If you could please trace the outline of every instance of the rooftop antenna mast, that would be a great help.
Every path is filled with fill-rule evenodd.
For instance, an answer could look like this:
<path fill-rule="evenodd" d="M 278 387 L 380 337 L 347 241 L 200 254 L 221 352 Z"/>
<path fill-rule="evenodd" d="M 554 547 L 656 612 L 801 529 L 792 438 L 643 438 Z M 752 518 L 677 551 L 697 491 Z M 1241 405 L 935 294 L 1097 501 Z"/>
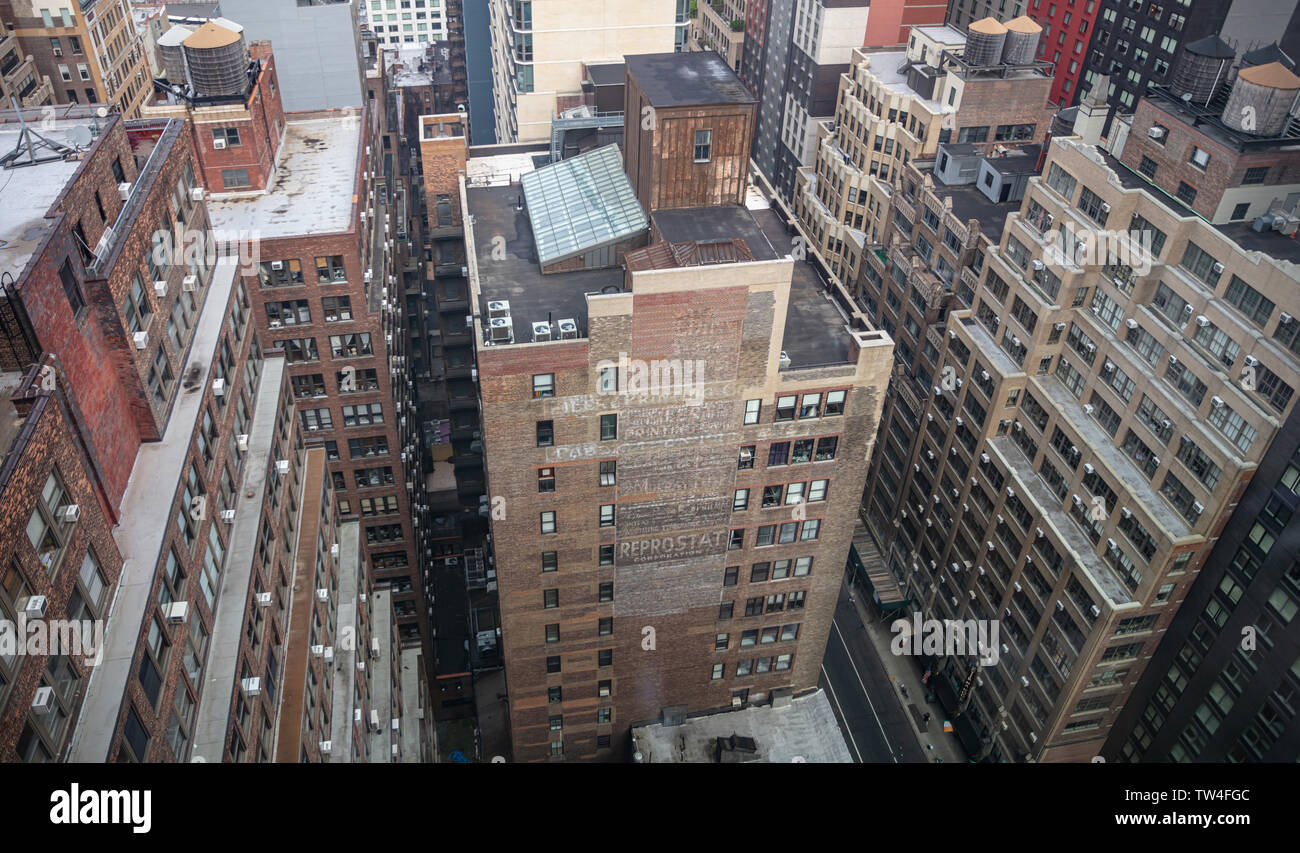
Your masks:
<path fill-rule="evenodd" d="M 6 169 L 32 165 L 63 159 L 67 155 L 75 153 L 75 149 L 42 136 L 25 121 L 15 96 L 11 93 L 10 100 L 21 128 L 18 140 L 13 151 L 0 157 L 0 164 Z M 38 157 L 37 150 L 44 147 L 48 148 L 57 153 Z M 26 159 L 21 159 L 24 149 L 26 150 Z"/>

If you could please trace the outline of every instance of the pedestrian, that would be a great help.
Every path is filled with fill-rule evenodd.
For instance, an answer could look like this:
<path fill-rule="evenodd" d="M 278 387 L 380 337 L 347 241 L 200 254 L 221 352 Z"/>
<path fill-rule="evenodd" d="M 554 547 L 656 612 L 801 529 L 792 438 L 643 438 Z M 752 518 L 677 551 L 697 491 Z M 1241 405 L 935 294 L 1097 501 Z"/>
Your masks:
<path fill-rule="evenodd" d="M 931 713 L 927 712 L 922 717 L 923 723 L 928 724 L 931 718 Z"/>

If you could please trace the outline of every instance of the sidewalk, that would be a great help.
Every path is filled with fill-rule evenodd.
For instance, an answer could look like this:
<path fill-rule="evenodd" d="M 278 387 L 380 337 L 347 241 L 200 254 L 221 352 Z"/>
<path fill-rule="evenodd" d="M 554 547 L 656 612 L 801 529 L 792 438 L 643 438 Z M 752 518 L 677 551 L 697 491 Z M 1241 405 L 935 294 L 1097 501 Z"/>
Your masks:
<path fill-rule="evenodd" d="M 869 600 L 864 598 L 864 591 L 855 587 L 846 580 L 845 584 L 871 643 L 889 677 L 895 697 L 905 711 L 921 747 L 932 762 L 966 764 L 968 759 L 955 734 L 943 732 L 944 713 L 939 702 L 926 702 L 927 687 L 920 682 L 921 672 L 910 657 L 894 655 L 890 647 L 894 635 L 890 630 L 891 619 L 882 620 L 879 614 L 873 613 Z M 928 724 L 921 721 L 926 712 L 932 714 Z M 900 685 L 906 688 L 906 697 L 900 689 Z"/>

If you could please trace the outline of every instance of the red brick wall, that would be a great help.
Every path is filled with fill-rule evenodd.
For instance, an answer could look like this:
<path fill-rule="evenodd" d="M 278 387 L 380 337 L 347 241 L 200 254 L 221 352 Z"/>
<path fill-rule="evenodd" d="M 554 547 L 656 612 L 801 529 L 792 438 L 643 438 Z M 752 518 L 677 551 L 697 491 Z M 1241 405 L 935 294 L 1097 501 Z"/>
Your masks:
<path fill-rule="evenodd" d="M 67 619 L 67 606 L 88 548 L 92 550 L 109 585 L 117 583 L 123 561 L 111 533 L 112 525 L 99 499 L 93 471 L 73 423 L 76 417 L 62 388 L 49 392 L 36 391 L 22 407 L 28 413 L 16 441 L 0 469 L 0 576 L 16 565 L 24 578 L 28 594 L 48 596 L 47 619 Z M 56 469 L 71 498 L 82 510 L 78 522 L 63 526 L 64 547 L 51 575 L 41 567 L 25 530 L 49 474 Z M 16 744 L 27 722 L 36 718 L 30 714 L 30 703 L 47 664 L 47 656 L 19 656 L 5 703 L 0 708 L 0 762 L 17 761 Z M 77 702 L 84 694 L 91 668 L 76 659 L 73 663 L 82 677 Z M 99 609 L 100 617 L 108 616 L 115 587 L 108 588 Z M 50 744 L 54 750 L 61 750 L 67 740 L 66 733 L 61 743 Z M 10 619 L 17 614 L 5 613 L 2 618 Z"/>
<path fill-rule="evenodd" d="M 194 147 L 202 161 L 202 184 L 211 192 L 249 192 L 266 188 L 274 166 L 284 127 L 283 109 L 273 57 L 258 47 L 268 43 L 254 43 L 249 55 L 264 54 L 262 71 L 241 119 L 212 121 L 207 114 L 211 112 L 202 108 L 193 111 L 189 125 Z M 218 150 L 213 147 L 213 130 L 219 128 L 235 128 L 239 131 L 240 145 Z M 227 169 L 247 169 L 251 186 L 242 188 L 225 188 L 221 172 Z"/>

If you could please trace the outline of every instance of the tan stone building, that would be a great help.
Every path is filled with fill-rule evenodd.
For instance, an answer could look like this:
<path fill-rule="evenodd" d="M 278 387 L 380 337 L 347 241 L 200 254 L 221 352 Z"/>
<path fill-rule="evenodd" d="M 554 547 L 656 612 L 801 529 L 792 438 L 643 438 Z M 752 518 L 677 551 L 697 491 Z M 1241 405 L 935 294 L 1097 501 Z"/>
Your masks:
<path fill-rule="evenodd" d="M 881 224 L 876 213 L 893 193 L 901 169 L 914 160 L 932 161 L 941 142 L 970 143 L 983 154 L 1041 142 L 1053 115 L 1046 102 L 1051 86 L 1050 68 L 1041 62 L 978 64 L 965 58 L 967 36 L 948 26 L 913 28 L 905 50 L 854 50 L 849 73 L 842 76 L 835 121 L 819 123 L 815 166 L 800 170 L 793 207 L 816 246 L 826 255 L 833 275 L 849 282 L 860 271 L 864 247 L 880 241 Z"/>
<path fill-rule="evenodd" d="M 493 96 L 495 100 L 496 138 L 499 143 L 534 141 L 550 138 L 552 120 L 559 112 L 583 103 L 584 64 L 622 61 L 623 56 L 686 49 L 689 7 L 686 0 L 604 0 L 579 4 L 558 0 L 492 0 L 489 7 L 492 39 Z"/>
<path fill-rule="evenodd" d="M 4 0 L 0 5 L 0 17 L 14 24 L 13 34 L 19 39 L 25 53 L 35 58 L 38 75 L 48 76 L 52 84 L 54 103 L 99 103 L 108 105 L 128 119 L 138 117 L 141 105 L 149 101 L 152 93 L 150 72 L 141 37 L 134 25 L 129 4 L 124 0 L 93 0 L 64 6 L 49 0 Z"/>

